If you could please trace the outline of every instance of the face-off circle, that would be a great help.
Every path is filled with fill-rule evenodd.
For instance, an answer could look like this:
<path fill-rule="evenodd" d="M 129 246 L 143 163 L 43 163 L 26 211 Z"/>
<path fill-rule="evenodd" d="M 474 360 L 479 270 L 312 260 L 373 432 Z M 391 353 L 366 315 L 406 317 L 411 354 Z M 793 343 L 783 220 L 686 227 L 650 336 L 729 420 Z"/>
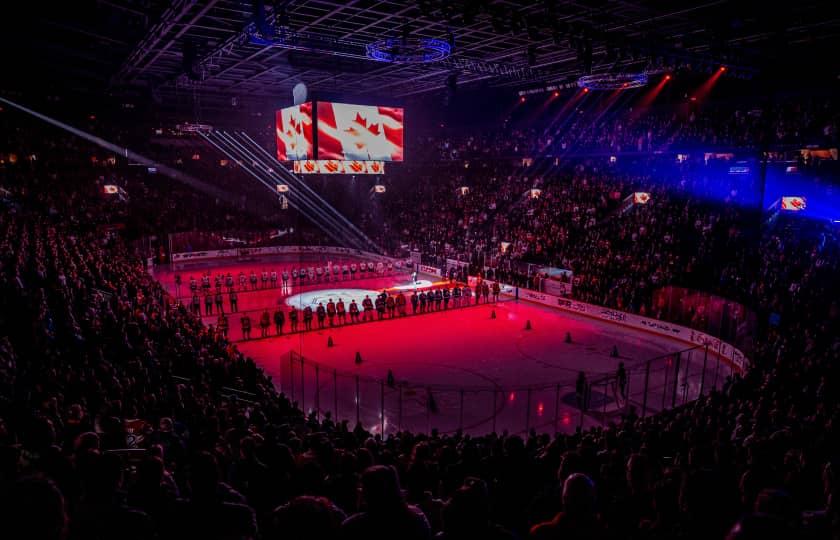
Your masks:
<path fill-rule="evenodd" d="M 325 307 L 331 298 L 335 302 L 342 299 L 347 307 L 353 299 L 361 306 L 362 300 L 368 295 L 373 301 L 384 290 L 390 294 L 396 294 L 401 291 L 406 295 L 416 289 L 424 289 L 432 286 L 432 281 L 421 279 L 415 282 L 386 288 L 381 290 L 341 288 L 314 290 L 290 296 L 285 300 L 286 305 L 296 307 L 300 310 L 310 305 L 314 310 L 321 302 Z"/>

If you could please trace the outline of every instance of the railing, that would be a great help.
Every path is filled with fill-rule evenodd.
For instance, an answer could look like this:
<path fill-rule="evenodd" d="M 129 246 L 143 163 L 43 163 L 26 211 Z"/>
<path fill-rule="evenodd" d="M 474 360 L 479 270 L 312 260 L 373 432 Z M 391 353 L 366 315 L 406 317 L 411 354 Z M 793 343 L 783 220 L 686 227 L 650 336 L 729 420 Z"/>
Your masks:
<path fill-rule="evenodd" d="M 459 431 L 474 433 L 500 432 L 523 433 L 530 431 L 560 433 L 609 424 L 632 411 L 642 417 L 686 404 L 719 387 L 731 372 L 730 366 L 706 346 L 697 346 L 636 362 L 626 368 L 625 374 L 585 374 L 581 383 L 575 378 L 532 385 L 507 385 L 463 386 L 440 384 L 421 384 L 395 379 L 389 370 L 385 377 L 376 377 L 339 369 L 309 360 L 294 350 L 280 358 L 279 380 L 274 380 L 276 387 L 308 414 L 361 425 L 371 432 L 388 434 L 403 430 L 448 433 Z"/>

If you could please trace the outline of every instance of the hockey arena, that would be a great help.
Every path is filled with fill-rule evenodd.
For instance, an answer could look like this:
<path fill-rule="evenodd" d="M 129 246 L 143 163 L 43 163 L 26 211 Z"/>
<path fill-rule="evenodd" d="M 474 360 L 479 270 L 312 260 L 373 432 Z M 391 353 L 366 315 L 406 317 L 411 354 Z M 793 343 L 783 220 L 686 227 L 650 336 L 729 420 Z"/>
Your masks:
<path fill-rule="evenodd" d="M 840 540 L 840 54 L 840 13 L 837 0 L 668 2 L 651 0 L 108 0 L 51 2 L 5 1 L 0 28 L 0 540 Z"/>

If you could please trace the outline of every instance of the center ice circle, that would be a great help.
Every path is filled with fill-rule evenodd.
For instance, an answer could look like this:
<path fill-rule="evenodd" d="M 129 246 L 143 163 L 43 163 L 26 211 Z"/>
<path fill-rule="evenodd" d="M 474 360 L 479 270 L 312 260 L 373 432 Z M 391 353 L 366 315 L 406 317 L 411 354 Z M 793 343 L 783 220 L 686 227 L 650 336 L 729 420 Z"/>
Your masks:
<path fill-rule="evenodd" d="M 348 306 L 353 299 L 360 306 L 366 295 L 374 301 L 383 290 L 347 288 L 335 288 L 333 289 L 323 289 L 305 292 L 289 296 L 284 302 L 289 306 L 293 306 L 300 309 L 310 306 L 314 309 L 321 303 L 325 306 L 332 299 L 335 303 L 340 299 Z M 433 284 L 428 280 L 422 279 L 417 281 L 382 289 L 392 294 L 402 291 L 405 295 L 411 290 L 427 288 Z"/>
<path fill-rule="evenodd" d="M 332 299 L 335 303 L 340 299 L 349 307 L 350 301 L 355 300 L 361 310 L 361 303 L 367 295 L 373 300 L 382 291 L 361 289 L 352 289 L 336 288 L 334 289 L 325 289 L 309 291 L 294 295 L 288 297 L 285 302 L 288 306 L 293 306 L 299 309 L 309 306 L 315 309 L 320 302 L 325 306 Z"/>

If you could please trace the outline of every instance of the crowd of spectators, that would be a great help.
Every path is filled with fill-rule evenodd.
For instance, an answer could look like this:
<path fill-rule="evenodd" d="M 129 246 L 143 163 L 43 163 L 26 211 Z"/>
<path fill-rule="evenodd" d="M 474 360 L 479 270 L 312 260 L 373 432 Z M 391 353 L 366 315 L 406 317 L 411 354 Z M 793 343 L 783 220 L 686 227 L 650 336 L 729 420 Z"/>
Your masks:
<path fill-rule="evenodd" d="M 830 225 L 780 219 L 759 229 L 754 251 L 749 250 L 743 218 L 734 204 L 693 202 L 690 195 L 649 183 L 652 202 L 615 218 L 622 200 L 608 194 L 643 187 L 646 179 L 580 166 L 542 181 L 540 198 L 523 200 L 521 194 L 534 186 L 499 163 L 487 176 L 497 178 L 459 198 L 455 192 L 461 181 L 454 169 L 425 191 L 416 214 L 396 214 L 404 239 L 447 256 L 446 243 L 470 254 L 491 242 L 509 240 L 515 257 L 541 256 L 575 270 L 583 297 L 632 309 L 650 309 L 632 281 L 658 275 L 647 287 L 698 274 L 698 286 L 734 282 L 731 291 L 747 291 L 771 324 L 763 325 L 749 371 L 687 406 L 640 419 L 633 410 L 605 428 L 552 435 L 540 433 L 470 435 L 398 432 L 383 437 L 337 419 L 306 414 L 281 393 L 252 361 L 167 295 L 119 233 L 102 229 L 128 212 L 147 212 L 141 201 L 116 208 L 98 195 L 97 179 L 74 178 L 56 147 L 24 166 L 1 170 L 0 183 L 5 192 L 0 222 L 0 530 L 4 538 L 291 538 L 592 538 L 667 539 L 840 538 L 837 467 L 840 340 L 840 236 Z M 605 219 L 626 224 L 613 230 L 598 226 Z M 631 280 L 626 288 L 614 281 L 616 275 Z"/>
<path fill-rule="evenodd" d="M 745 208 L 741 199 L 707 200 L 699 193 L 703 178 L 696 179 L 694 171 L 668 171 L 668 186 L 650 172 L 656 168 L 653 162 L 633 162 L 634 172 L 587 161 L 534 176 L 525 166 L 507 163 L 478 164 L 477 180 L 467 180 L 463 175 L 449 174 L 444 166 L 438 182 L 421 182 L 388 200 L 390 214 L 399 218 L 392 226 L 402 244 L 420 252 L 429 265 L 446 266 L 446 258 L 470 263 L 473 273 L 485 273 L 516 285 L 534 287 L 533 278 L 543 277 L 535 268 L 552 267 L 571 271 L 574 276 L 574 297 L 587 301 L 642 313 L 656 314 L 652 292 L 659 287 L 674 283 L 726 295 L 743 302 L 748 298 L 745 281 L 755 275 L 753 257 L 760 220 L 754 208 Z M 628 204 L 627 200 L 635 191 L 650 194 L 647 204 Z M 681 173 L 683 182 L 672 181 Z M 530 272 L 523 263 L 532 264 Z M 467 190 L 459 191 L 462 182 Z"/>
<path fill-rule="evenodd" d="M 522 287 L 539 288 L 547 277 L 546 267 L 573 273 L 572 296 L 588 302 L 661 318 L 671 314 L 658 291 L 672 285 L 712 294 L 746 306 L 736 311 L 745 319 L 758 307 L 754 288 L 759 278 L 758 251 L 765 201 L 759 149 L 783 149 L 768 154 L 800 169 L 834 165 L 810 160 L 792 146 L 831 147 L 837 143 L 837 114 L 833 101 L 813 99 L 771 107 L 674 108 L 638 114 L 631 110 L 605 114 L 597 107 L 544 127 L 526 113 L 525 129 L 511 121 L 503 129 L 426 138 L 417 147 L 422 157 L 390 175 L 389 182 L 397 186 L 382 204 L 382 220 L 373 220 L 368 232 L 384 245 L 405 247 L 421 253 L 425 263 L 444 268 L 452 259 L 470 264 L 470 272 Z M 679 319 L 705 331 L 709 323 L 696 309 Z M 646 204 L 631 204 L 627 201 L 640 192 L 650 197 Z"/>
<path fill-rule="evenodd" d="M 536 155 L 565 156 L 587 153 L 640 153 L 695 150 L 713 151 L 717 149 L 754 149 L 781 145 L 836 146 L 840 132 L 840 113 L 834 100 L 823 97 L 795 97 L 772 104 L 758 104 L 754 101 L 699 106 L 690 102 L 676 106 L 672 104 L 645 108 L 604 103 L 610 100 L 602 95 L 579 98 L 560 97 L 548 104 L 543 96 L 528 98 L 499 122 L 484 129 L 467 133 L 457 130 L 442 137 L 425 137 L 418 146 L 426 149 L 439 160 L 496 159 L 502 157 L 532 157 Z"/>

